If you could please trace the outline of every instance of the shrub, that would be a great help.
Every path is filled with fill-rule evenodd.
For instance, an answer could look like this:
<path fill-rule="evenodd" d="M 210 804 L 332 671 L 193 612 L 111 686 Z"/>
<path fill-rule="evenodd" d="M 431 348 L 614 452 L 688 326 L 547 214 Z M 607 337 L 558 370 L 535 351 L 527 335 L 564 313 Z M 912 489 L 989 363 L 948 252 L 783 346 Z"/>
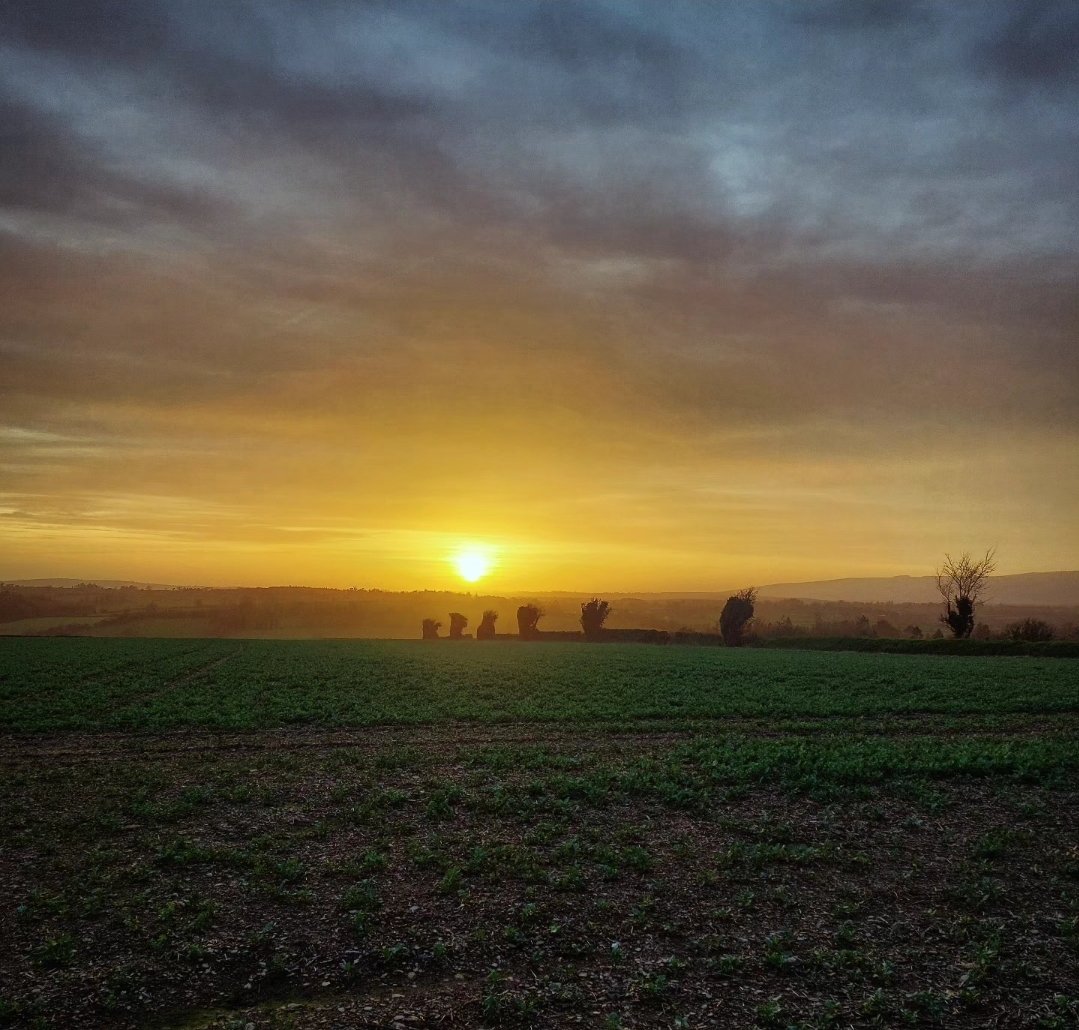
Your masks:
<path fill-rule="evenodd" d="M 461 639 L 464 631 L 468 624 L 468 618 L 461 613 L 452 611 L 449 615 L 450 620 L 449 639 Z"/>
<path fill-rule="evenodd" d="M 756 595 L 756 588 L 749 587 L 728 598 L 720 617 L 719 623 L 720 633 L 726 646 L 741 646 L 745 641 L 747 629 L 754 616 Z"/>
<path fill-rule="evenodd" d="M 476 632 L 476 639 L 481 640 L 494 639 L 496 634 L 495 624 L 499 614 L 493 610 L 485 610 Z"/>
<path fill-rule="evenodd" d="M 589 601 L 581 604 L 581 623 L 585 636 L 589 638 L 594 638 L 600 635 L 604 623 L 612 611 L 608 602 L 594 597 Z"/>
<path fill-rule="evenodd" d="M 536 639 L 538 622 L 544 613 L 542 609 L 534 604 L 527 604 L 519 607 L 517 613 L 519 635 L 521 639 Z"/>

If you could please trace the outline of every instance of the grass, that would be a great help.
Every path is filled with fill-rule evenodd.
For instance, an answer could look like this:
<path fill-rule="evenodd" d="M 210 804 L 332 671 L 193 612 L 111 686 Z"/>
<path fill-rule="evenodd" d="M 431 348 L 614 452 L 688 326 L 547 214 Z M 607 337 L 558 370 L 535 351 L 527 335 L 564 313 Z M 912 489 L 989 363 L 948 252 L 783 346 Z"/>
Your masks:
<path fill-rule="evenodd" d="M 197 1028 L 415 1025 L 693 1027 L 1073 1026 L 1079 1016 L 1079 693 L 1070 661 L 554 644 L 427 648 L 417 643 L 60 640 L 0 643 L 0 811 L 0 1026 Z"/>
<path fill-rule="evenodd" d="M 943 658 L 932 656 L 632 645 L 504 644 L 443 647 L 403 641 L 193 641 L 66 638 L 62 639 L 0 639 L 0 729 L 27 732 L 58 730 L 167 730 L 185 727 L 250 730 L 290 725 L 355 726 L 438 723 L 450 720 L 489 723 L 531 721 L 627 723 L 641 720 L 887 716 L 913 714 L 994 715 L 1075 712 L 1079 707 L 1075 666 L 1071 661 L 1033 658 L 1005 661 L 992 657 Z"/>

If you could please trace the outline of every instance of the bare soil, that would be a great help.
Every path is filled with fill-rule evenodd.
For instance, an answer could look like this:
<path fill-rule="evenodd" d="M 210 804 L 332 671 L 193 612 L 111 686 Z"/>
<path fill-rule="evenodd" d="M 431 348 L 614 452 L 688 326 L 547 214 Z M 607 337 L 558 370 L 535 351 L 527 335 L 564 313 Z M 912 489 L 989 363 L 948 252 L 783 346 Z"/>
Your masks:
<path fill-rule="evenodd" d="M 699 738 L 703 727 L 659 725 L 637 732 L 515 724 L 350 730 L 292 729 L 261 733 L 77 734 L 0 738 L 5 830 L 0 855 L 0 1025 L 56 1027 L 261 1028 L 538 1026 L 711 1027 L 1062 1027 L 1079 1025 L 1079 801 L 1073 788 L 991 777 L 825 787 L 732 782 L 700 802 L 663 787 L 632 792 L 626 771 L 660 768 L 677 745 Z M 1074 732 L 1069 721 L 1032 717 L 967 725 L 966 733 L 1021 738 Z M 913 718 L 899 721 L 846 720 L 862 735 L 961 734 L 955 721 Z M 707 730 L 813 738 L 821 729 L 733 719 Z"/>

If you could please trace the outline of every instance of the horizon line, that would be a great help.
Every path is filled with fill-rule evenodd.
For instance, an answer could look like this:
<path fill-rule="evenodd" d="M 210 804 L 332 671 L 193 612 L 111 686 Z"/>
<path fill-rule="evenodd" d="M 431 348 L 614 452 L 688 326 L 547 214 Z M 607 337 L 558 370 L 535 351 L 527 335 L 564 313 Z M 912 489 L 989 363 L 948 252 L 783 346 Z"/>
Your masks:
<path fill-rule="evenodd" d="M 472 589 L 441 587 L 394 588 L 390 587 L 352 584 L 335 586 L 315 583 L 275 583 L 262 585 L 238 583 L 170 583 L 128 579 L 112 576 L 93 577 L 49 576 L 10 578 L 0 576 L 0 585 L 26 586 L 53 581 L 66 581 L 73 585 L 99 585 L 102 581 L 120 585 L 104 587 L 100 589 L 123 589 L 126 585 L 147 589 L 194 590 L 253 590 L 298 589 L 395 593 L 445 593 L 478 596 L 514 596 L 597 595 L 628 596 L 643 594 L 675 596 L 706 596 L 723 594 L 730 590 L 740 588 L 733 585 L 708 589 L 676 588 L 671 589 L 641 588 L 604 589 L 595 587 L 584 590 L 561 588 L 541 590 L 500 587 L 496 590 L 475 590 L 475 584 L 468 584 Z M 839 583 L 849 581 L 904 580 L 935 579 L 934 573 L 914 575 L 908 573 L 890 575 L 842 576 L 825 579 L 785 580 L 753 585 L 758 591 L 778 587 Z M 1043 575 L 1079 575 L 1079 569 L 1054 569 L 995 574 L 992 580 Z"/>

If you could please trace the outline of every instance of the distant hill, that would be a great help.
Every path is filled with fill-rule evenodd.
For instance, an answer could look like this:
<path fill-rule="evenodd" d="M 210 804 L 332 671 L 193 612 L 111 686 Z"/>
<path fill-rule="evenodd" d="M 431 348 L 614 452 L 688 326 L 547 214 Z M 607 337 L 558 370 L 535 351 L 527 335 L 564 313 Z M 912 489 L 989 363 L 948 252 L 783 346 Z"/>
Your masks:
<path fill-rule="evenodd" d="M 831 580 L 760 585 L 758 592 L 761 598 L 864 603 L 921 604 L 940 602 L 934 576 L 897 576 L 874 578 L 847 578 Z M 1079 606 L 1079 570 L 992 576 L 985 601 L 988 605 Z M 723 601 L 738 588 L 730 586 L 710 591 L 621 592 L 599 590 L 573 591 L 552 591 L 515 595 L 513 598 L 538 599 L 545 602 L 570 601 L 569 610 L 576 610 L 576 603 L 580 598 L 597 594 L 611 600 L 637 599 L 662 601 L 707 600 Z M 38 588 L 71 588 L 87 583 L 108 589 L 131 588 L 160 591 L 173 591 L 181 589 L 175 585 L 112 580 L 84 580 L 72 578 L 43 578 L 27 580 L 1 581 L 16 586 Z M 454 591 L 426 591 L 414 592 L 374 591 L 386 595 L 427 596 L 431 599 L 473 596 L 478 601 L 484 594 L 467 595 Z M 323 588 L 274 587 L 262 588 L 262 592 L 300 590 L 321 592 Z M 189 588 L 210 591 L 236 591 L 244 588 Z M 491 596 L 490 600 L 508 600 Z"/>
<path fill-rule="evenodd" d="M 851 578 L 812 582 L 772 584 L 759 588 L 759 596 L 771 598 L 792 598 L 833 601 L 909 603 L 931 603 L 939 600 L 934 576 L 898 576 L 883 578 Z M 985 603 L 1017 605 L 1079 605 L 1079 571 L 992 576 L 989 582 Z"/>
<path fill-rule="evenodd" d="M 0 580 L 0 582 L 10 585 L 25 587 L 56 588 L 70 588 L 86 584 L 93 585 L 109 589 L 128 588 L 132 587 L 140 589 L 163 590 L 173 590 L 175 586 L 167 584 L 98 579 L 56 578 L 42 578 L 38 579 L 14 580 Z"/>
<path fill-rule="evenodd" d="M 935 576 L 897 576 L 893 577 L 854 577 L 831 580 L 769 584 L 758 587 L 759 597 L 773 599 L 801 599 L 833 602 L 923 604 L 940 602 Z M 990 604 L 1052 606 L 1079 606 L 1079 570 L 992 576 L 985 601 Z M 597 591 L 600 596 L 610 599 L 675 600 L 682 599 L 723 601 L 744 584 L 703 591 L 627 592 Z M 531 595 L 539 598 L 572 599 L 598 593 L 590 590 L 541 592 Z"/>

